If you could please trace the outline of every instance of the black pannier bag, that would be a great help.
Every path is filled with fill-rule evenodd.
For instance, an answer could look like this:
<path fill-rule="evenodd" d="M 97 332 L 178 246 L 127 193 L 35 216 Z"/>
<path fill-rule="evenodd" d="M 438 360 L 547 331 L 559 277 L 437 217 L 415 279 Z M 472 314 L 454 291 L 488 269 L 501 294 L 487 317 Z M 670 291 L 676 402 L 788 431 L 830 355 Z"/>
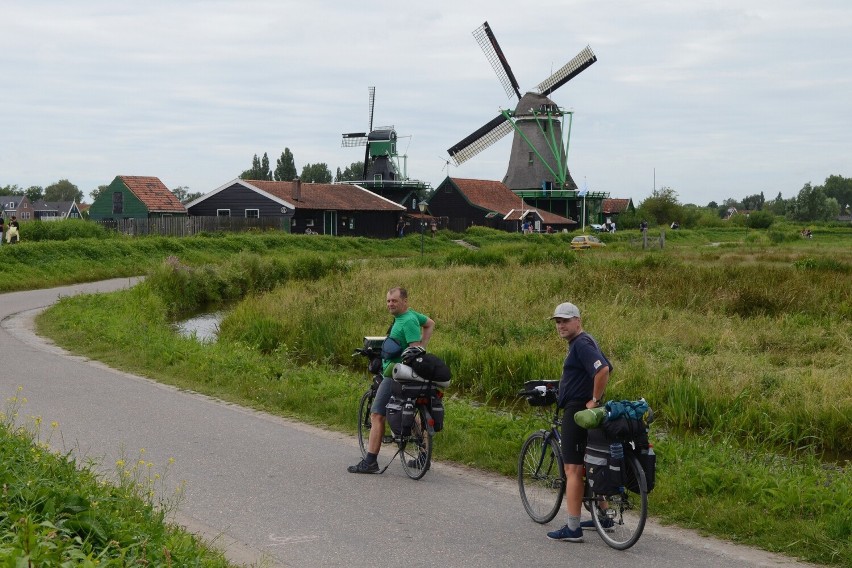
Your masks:
<path fill-rule="evenodd" d="M 651 445 L 647 443 L 647 439 L 644 445 L 636 442 L 636 453 L 640 464 L 645 474 L 646 480 L 647 492 L 649 493 L 654 489 L 655 485 L 656 456 Z M 639 493 L 639 486 L 638 482 L 630 469 L 626 469 L 625 485 L 631 492 Z"/>
<path fill-rule="evenodd" d="M 633 442 L 637 458 L 645 473 L 647 490 L 650 494 L 655 485 L 656 456 L 649 442 L 648 427 L 642 420 L 621 417 L 617 419 L 605 421 L 600 429 L 608 441 Z M 625 467 L 625 486 L 632 492 L 639 492 L 638 482 L 630 469 Z"/>
<path fill-rule="evenodd" d="M 587 479 L 593 492 L 598 495 L 612 495 L 620 493 L 625 484 L 623 475 L 624 467 L 624 460 L 611 457 L 610 443 L 600 430 L 589 430 L 584 460 Z"/>
<path fill-rule="evenodd" d="M 391 429 L 395 435 L 407 436 L 411 434 L 411 429 L 414 419 L 415 410 L 413 405 L 410 400 L 401 399 L 391 396 L 386 408 L 386 419 Z"/>

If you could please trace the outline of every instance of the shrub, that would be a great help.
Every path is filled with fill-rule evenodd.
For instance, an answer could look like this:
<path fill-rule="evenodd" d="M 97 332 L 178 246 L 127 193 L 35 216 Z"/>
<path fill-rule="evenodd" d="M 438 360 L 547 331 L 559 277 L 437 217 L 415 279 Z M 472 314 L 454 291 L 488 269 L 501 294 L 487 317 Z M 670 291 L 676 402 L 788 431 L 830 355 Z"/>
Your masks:
<path fill-rule="evenodd" d="M 762 210 L 760 211 L 756 211 L 750 214 L 746 222 L 746 226 L 753 229 L 767 229 L 775 222 L 775 217 L 771 212 Z"/>

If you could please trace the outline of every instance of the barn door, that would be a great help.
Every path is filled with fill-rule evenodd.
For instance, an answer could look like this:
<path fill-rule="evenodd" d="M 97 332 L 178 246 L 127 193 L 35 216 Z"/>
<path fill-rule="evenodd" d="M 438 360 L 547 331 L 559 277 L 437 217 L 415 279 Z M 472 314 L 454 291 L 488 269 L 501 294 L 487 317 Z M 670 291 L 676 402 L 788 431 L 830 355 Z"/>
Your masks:
<path fill-rule="evenodd" d="M 324 211 L 324 234 L 328 235 L 337 236 L 338 227 L 337 226 L 337 211 Z"/>

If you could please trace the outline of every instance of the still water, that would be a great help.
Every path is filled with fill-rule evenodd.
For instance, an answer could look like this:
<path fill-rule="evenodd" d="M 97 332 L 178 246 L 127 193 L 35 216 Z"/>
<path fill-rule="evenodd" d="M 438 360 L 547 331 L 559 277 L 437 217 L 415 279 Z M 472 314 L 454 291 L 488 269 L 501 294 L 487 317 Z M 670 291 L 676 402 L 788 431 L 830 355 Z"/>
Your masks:
<path fill-rule="evenodd" d="M 175 328 L 178 333 L 186 337 L 195 337 L 199 342 L 206 343 L 211 343 L 216 342 L 219 329 L 219 325 L 226 314 L 225 310 L 198 314 L 193 317 L 175 324 Z"/>

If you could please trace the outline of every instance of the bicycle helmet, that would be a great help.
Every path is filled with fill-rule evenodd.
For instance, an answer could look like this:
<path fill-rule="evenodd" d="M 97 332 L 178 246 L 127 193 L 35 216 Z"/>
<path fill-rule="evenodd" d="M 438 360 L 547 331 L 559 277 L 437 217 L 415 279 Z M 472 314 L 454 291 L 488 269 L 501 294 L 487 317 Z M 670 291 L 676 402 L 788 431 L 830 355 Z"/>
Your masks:
<path fill-rule="evenodd" d="M 402 353 L 402 361 L 407 364 L 412 361 L 426 352 L 425 348 L 418 346 L 408 346 Z"/>

